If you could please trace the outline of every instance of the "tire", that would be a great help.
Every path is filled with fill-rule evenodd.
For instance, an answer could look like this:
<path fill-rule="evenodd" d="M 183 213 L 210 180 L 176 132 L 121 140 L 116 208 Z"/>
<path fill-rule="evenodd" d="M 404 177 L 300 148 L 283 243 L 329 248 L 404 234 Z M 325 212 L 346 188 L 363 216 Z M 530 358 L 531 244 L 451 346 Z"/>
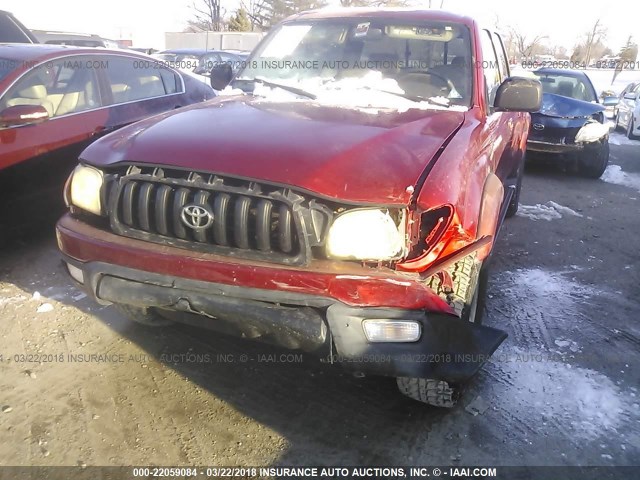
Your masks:
<path fill-rule="evenodd" d="M 629 121 L 626 132 L 626 136 L 630 139 L 637 139 L 638 137 L 632 133 L 635 127 L 633 116 L 633 112 L 632 114 L 631 112 Z"/>
<path fill-rule="evenodd" d="M 115 308 L 122 314 L 132 321 L 149 327 L 165 327 L 173 324 L 172 321 L 159 315 L 154 309 L 123 304 L 114 304 Z"/>
<path fill-rule="evenodd" d="M 446 381 L 431 379 L 414 378 L 404 377 L 399 377 L 396 379 L 398 388 L 402 394 L 414 400 L 437 407 L 444 408 L 451 408 L 455 406 L 459 397 L 459 393 L 457 389 L 450 386 Z"/>
<path fill-rule="evenodd" d="M 524 165 L 525 161 L 523 160 L 517 172 L 516 189 L 512 197 L 505 215 L 507 219 L 515 216 L 518 210 L 520 194 L 521 192 L 524 173 Z"/>
<path fill-rule="evenodd" d="M 482 269 L 482 263 L 476 261 L 475 255 L 470 255 L 455 263 L 448 271 L 453 281 L 453 292 L 446 291 L 438 276 L 433 276 L 430 280 L 428 286 L 434 290 L 440 296 L 450 305 L 461 319 L 475 323 L 481 324 L 483 315 L 487 276 L 486 269 Z"/>
<path fill-rule="evenodd" d="M 453 265 L 448 271 L 453 281 L 453 292 L 447 292 L 437 276 L 432 277 L 429 284 L 437 293 L 449 303 L 461 319 L 480 324 L 483 316 L 488 274 L 487 268 L 482 268 L 482 263 L 475 261 L 475 255 L 469 255 Z M 396 381 L 399 389 L 402 394 L 417 401 L 441 408 L 451 408 L 455 406 L 459 397 L 459 389 L 442 380 L 411 377 L 398 377 Z"/>
<path fill-rule="evenodd" d="M 580 173 L 586 177 L 597 179 L 601 177 L 607 167 L 609 159 L 609 145 L 607 140 L 597 152 L 593 153 L 589 152 L 584 154 L 583 158 L 580 159 L 579 164 Z"/>

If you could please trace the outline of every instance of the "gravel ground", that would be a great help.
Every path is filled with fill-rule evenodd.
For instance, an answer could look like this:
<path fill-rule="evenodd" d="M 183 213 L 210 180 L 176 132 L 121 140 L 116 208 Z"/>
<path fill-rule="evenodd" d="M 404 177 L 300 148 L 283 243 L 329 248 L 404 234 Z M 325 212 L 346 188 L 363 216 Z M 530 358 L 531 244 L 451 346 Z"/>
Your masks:
<path fill-rule="evenodd" d="M 492 273 L 485 323 L 507 330 L 509 337 L 466 390 L 460 405 L 451 411 L 429 408 L 400 396 L 392 379 L 357 378 L 322 364 L 315 358 L 182 326 L 151 330 L 127 322 L 111 307 L 100 307 L 72 285 L 60 262 L 50 227 L 0 252 L 0 465 L 364 465 L 373 464 L 488 465 L 637 465 L 640 457 L 640 327 L 639 322 L 640 142 L 612 135 L 611 164 L 603 182 L 579 178 L 548 166 L 528 169 L 524 182 L 521 214 L 508 221 L 503 228 Z"/>

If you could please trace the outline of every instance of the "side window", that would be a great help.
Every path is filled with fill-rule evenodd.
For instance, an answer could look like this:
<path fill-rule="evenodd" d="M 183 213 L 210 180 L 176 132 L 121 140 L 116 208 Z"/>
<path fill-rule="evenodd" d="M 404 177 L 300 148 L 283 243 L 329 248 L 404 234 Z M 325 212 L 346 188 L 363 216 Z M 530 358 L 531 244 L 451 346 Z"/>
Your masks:
<path fill-rule="evenodd" d="M 159 70 L 164 86 L 166 94 L 173 94 L 179 92 L 181 89 L 181 84 L 178 78 L 177 74 L 170 70 L 163 68 L 159 69 Z"/>
<path fill-rule="evenodd" d="M 160 67 L 151 60 L 116 56 L 109 56 L 106 74 L 112 94 L 112 104 L 116 104 L 157 97 L 176 92 L 177 82 L 173 72 Z"/>
<path fill-rule="evenodd" d="M 4 108 L 17 105 L 39 105 L 44 107 L 52 118 L 68 114 L 81 112 L 102 106 L 97 80 L 95 63 L 92 57 L 78 56 L 73 56 L 53 61 L 36 67 L 23 76 L 0 101 L 0 108 Z"/>
<path fill-rule="evenodd" d="M 493 35 L 493 41 L 496 52 L 497 53 L 498 65 L 502 79 L 503 80 L 508 77 L 509 77 L 510 73 L 509 66 L 504 47 L 504 44 L 500 36 L 494 32 Z"/>
<path fill-rule="evenodd" d="M 489 105 L 493 105 L 496 91 L 501 81 L 499 66 L 490 33 L 486 30 L 481 30 L 481 46 L 483 54 L 483 66 L 487 92 L 487 96 Z"/>

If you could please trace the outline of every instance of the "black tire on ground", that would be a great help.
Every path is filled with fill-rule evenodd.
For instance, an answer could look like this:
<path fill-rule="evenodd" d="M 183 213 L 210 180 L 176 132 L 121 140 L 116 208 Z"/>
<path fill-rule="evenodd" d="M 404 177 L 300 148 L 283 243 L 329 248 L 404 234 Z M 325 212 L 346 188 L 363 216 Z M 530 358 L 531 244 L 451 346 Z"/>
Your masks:
<path fill-rule="evenodd" d="M 525 161 L 523 160 L 517 172 L 516 189 L 512 197 L 506 212 L 506 217 L 509 218 L 515 216 L 518 210 L 520 194 L 521 192 L 524 173 L 524 167 Z"/>
<path fill-rule="evenodd" d="M 594 152 L 585 152 L 579 162 L 579 169 L 581 174 L 587 177 L 596 179 L 601 177 L 607 167 L 609 159 L 609 145 L 607 140 L 600 149 Z"/>
<path fill-rule="evenodd" d="M 637 136 L 632 133 L 635 127 L 635 123 L 633 118 L 633 114 L 630 114 L 631 116 L 627 127 L 626 134 L 628 138 L 633 140 L 634 139 L 638 138 Z"/>
<path fill-rule="evenodd" d="M 476 261 L 475 255 L 469 255 L 453 265 L 448 271 L 453 281 L 453 292 L 446 292 L 437 276 L 432 277 L 429 286 L 448 302 L 460 317 L 465 320 L 480 324 L 482 320 L 488 275 L 488 269 L 482 267 L 482 263 Z M 451 408 L 456 405 L 459 395 L 459 389 L 442 380 L 410 377 L 397 377 L 397 384 L 401 393 L 417 401 L 438 407 Z"/>
<path fill-rule="evenodd" d="M 453 408 L 457 402 L 459 394 L 457 390 L 444 381 L 432 379 L 413 378 L 405 377 L 398 377 L 396 382 L 401 393 L 410 398 L 434 406 L 444 408 Z"/>
<path fill-rule="evenodd" d="M 153 327 L 165 327 L 173 324 L 174 323 L 170 320 L 161 316 L 152 308 L 139 307 L 125 304 L 114 304 L 116 309 L 130 320 L 143 325 Z"/>

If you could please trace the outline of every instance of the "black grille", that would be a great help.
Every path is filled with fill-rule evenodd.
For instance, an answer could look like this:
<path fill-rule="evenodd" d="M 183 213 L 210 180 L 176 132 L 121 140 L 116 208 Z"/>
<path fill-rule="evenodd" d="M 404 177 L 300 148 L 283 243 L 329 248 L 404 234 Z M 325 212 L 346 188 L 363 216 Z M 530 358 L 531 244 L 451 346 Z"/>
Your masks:
<path fill-rule="evenodd" d="M 529 140 L 534 140 L 557 144 L 568 145 L 575 143 L 575 137 L 580 129 L 580 127 L 574 128 L 561 128 L 547 127 L 543 130 L 537 130 L 533 127 L 530 131 L 529 136 Z"/>
<path fill-rule="evenodd" d="M 110 180 L 109 209 L 111 227 L 114 232 L 122 235 L 199 251 L 292 264 L 304 264 L 309 260 L 311 247 L 321 244 L 331 215 L 331 210 L 288 189 L 249 181 L 226 178 L 216 175 L 131 167 L 123 176 L 112 175 Z M 198 208 L 199 213 L 207 212 L 198 223 L 184 209 L 189 206 Z"/>

